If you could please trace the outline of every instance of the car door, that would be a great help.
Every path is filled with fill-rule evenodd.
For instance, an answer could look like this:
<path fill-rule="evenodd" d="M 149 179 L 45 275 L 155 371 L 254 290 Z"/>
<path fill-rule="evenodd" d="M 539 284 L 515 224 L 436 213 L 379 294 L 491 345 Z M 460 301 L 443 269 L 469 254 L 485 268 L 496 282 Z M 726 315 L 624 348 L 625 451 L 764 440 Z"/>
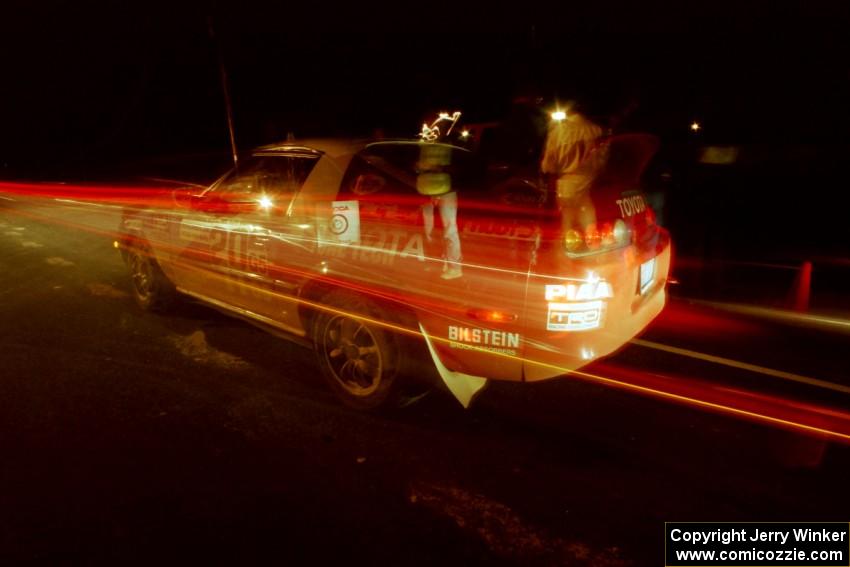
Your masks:
<path fill-rule="evenodd" d="M 262 180 L 262 196 L 257 200 L 260 205 L 237 216 L 238 226 L 231 229 L 228 244 L 228 261 L 232 279 L 237 281 L 233 288 L 232 299 L 235 305 L 276 326 L 298 334 L 302 334 L 295 291 L 316 263 L 316 227 L 301 208 L 295 205 L 295 199 L 318 160 L 318 154 L 307 152 L 276 152 L 256 156 L 264 159 L 265 174 Z"/>
<path fill-rule="evenodd" d="M 270 153 L 254 155 L 214 184 L 200 196 L 194 198 L 191 207 L 192 213 L 183 217 L 174 232 L 175 249 L 179 251 L 179 260 L 173 268 L 181 290 L 204 300 L 251 315 L 264 316 L 274 312 L 274 277 L 269 255 L 271 233 L 284 219 L 294 196 L 310 169 L 315 156 L 307 156 Z"/>

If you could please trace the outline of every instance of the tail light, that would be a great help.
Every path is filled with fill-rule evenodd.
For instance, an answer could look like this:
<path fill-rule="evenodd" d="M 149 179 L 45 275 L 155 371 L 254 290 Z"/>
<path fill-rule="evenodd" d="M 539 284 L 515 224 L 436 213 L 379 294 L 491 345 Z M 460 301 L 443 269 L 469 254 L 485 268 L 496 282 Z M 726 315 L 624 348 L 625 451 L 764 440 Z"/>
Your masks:
<path fill-rule="evenodd" d="M 647 206 L 645 212 L 645 224 L 648 229 L 656 225 L 656 215 L 651 206 Z"/>
<path fill-rule="evenodd" d="M 652 208 L 647 206 L 644 211 L 634 216 L 632 224 L 633 238 L 636 241 L 642 241 L 653 236 L 657 231 L 658 228 L 656 214 Z"/>
<path fill-rule="evenodd" d="M 608 251 L 628 245 L 631 241 L 631 232 L 623 219 L 618 219 L 612 222 L 608 221 L 597 224 L 590 224 L 582 230 L 572 229 L 567 230 L 564 236 L 565 248 L 569 256 L 579 256 Z"/>
<path fill-rule="evenodd" d="M 472 309 L 467 312 L 469 317 L 490 323 L 507 323 L 515 321 L 517 318 L 517 314 L 497 310 L 479 309 Z"/>

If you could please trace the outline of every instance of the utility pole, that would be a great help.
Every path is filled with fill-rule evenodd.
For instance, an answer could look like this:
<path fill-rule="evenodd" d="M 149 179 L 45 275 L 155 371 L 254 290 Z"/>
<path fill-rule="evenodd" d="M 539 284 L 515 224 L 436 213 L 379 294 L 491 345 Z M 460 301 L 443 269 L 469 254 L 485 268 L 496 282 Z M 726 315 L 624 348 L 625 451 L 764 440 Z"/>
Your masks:
<path fill-rule="evenodd" d="M 216 50 L 226 110 L 227 121 L 230 139 L 230 142 L 234 167 L 238 168 L 238 154 L 236 145 L 232 111 L 232 106 L 229 92 L 227 75 L 220 46 L 216 40 L 214 31 L 213 16 L 209 14 L 208 19 L 208 32 L 211 40 Z"/>

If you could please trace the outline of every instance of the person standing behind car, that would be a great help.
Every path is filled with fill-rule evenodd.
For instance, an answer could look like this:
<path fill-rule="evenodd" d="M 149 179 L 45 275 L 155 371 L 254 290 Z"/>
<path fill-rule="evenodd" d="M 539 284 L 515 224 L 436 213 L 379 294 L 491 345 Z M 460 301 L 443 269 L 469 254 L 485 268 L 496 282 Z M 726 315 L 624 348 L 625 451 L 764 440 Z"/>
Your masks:
<path fill-rule="evenodd" d="M 576 223 L 581 230 L 596 224 L 596 214 L 590 195 L 590 189 L 593 181 L 605 162 L 604 146 L 599 143 L 603 133 L 603 129 L 585 116 L 574 103 L 567 110 L 553 112 L 544 147 L 541 163 L 541 171 L 547 179 L 551 191 L 555 192 L 561 211 L 564 231 L 576 228 Z"/>
<path fill-rule="evenodd" d="M 428 201 L 422 205 L 423 223 L 427 242 L 431 242 L 434 225 L 434 210 L 437 206 L 443 225 L 444 259 L 442 279 L 453 279 L 462 277 L 461 248 L 459 233 L 457 225 L 457 193 L 453 190 L 451 176 L 448 170 L 451 164 L 452 152 L 451 146 L 439 142 L 443 138 L 447 138 L 460 116 L 460 111 L 453 114 L 441 113 L 431 125 L 424 124 L 421 132 L 419 159 L 416 166 L 417 174 L 416 189 L 422 195 L 428 197 Z M 440 126 L 446 128 L 444 133 L 440 131 Z"/>

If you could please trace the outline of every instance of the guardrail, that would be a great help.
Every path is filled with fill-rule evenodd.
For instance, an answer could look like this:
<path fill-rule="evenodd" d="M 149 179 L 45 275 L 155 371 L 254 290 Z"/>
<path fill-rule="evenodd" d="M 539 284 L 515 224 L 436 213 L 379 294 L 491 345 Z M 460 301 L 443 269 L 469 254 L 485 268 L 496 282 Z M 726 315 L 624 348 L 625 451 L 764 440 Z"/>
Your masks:
<path fill-rule="evenodd" d="M 808 310 L 810 304 L 813 268 L 815 263 L 827 264 L 837 266 L 850 267 L 850 259 L 821 257 L 817 257 L 812 260 L 805 260 L 798 264 L 787 264 L 755 261 L 729 260 L 712 260 L 706 261 L 698 258 L 688 257 L 676 257 L 674 261 L 674 268 L 697 269 L 703 270 L 708 269 L 723 268 L 731 266 L 749 267 L 796 272 L 789 295 L 789 308 L 795 311 L 804 312 Z"/>

